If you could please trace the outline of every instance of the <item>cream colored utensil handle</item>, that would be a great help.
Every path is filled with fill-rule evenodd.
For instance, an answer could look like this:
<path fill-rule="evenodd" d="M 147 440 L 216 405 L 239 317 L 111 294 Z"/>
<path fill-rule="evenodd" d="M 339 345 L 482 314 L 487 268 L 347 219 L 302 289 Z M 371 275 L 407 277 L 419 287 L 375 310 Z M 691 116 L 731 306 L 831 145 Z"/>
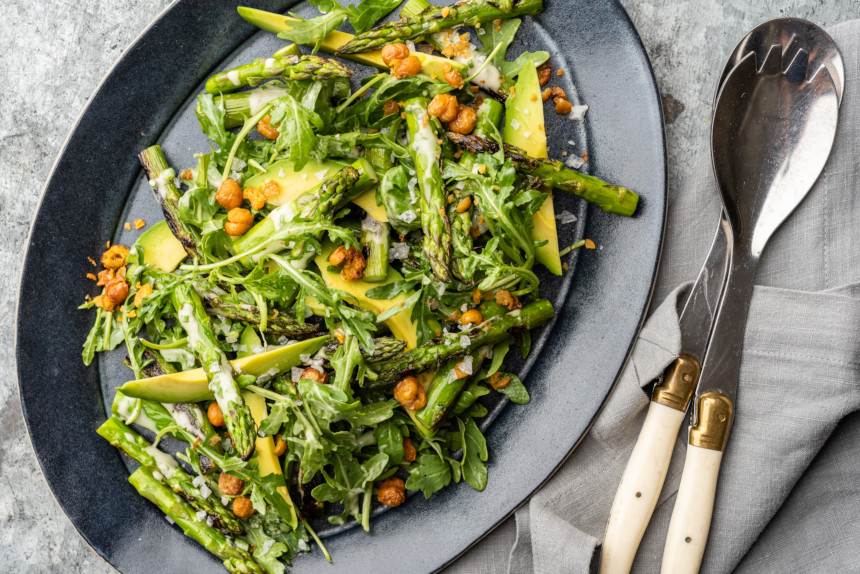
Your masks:
<path fill-rule="evenodd" d="M 733 405 L 727 397 L 718 393 L 708 393 L 699 397 L 698 424 L 690 429 L 690 437 L 681 481 L 669 527 L 662 562 L 661 574 L 694 574 L 698 572 L 704 555 L 712 517 L 719 472 L 733 413 Z"/>
<path fill-rule="evenodd" d="M 690 356 L 684 355 L 678 359 L 665 371 L 664 382 L 655 388 L 646 418 L 618 488 L 608 520 L 601 552 L 599 574 L 627 574 L 630 570 L 639 545 L 653 513 L 665 479 L 676 439 L 699 374 L 698 362 Z"/>

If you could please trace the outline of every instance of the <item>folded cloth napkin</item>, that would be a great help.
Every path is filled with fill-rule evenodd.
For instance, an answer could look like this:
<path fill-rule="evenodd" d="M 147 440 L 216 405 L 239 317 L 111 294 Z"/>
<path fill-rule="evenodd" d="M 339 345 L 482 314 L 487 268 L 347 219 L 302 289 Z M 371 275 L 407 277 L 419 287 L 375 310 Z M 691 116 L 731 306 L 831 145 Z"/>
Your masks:
<path fill-rule="evenodd" d="M 842 24 L 829 31 L 840 46 L 846 69 L 846 82 L 835 146 L 824 172 L 802 205 L 772 238 L 760 266 L 745 335 L 735 420 L 722 466 L 703 572 L 860 572 L 860 412 L 860 369 L 860 193 L 855 188 L 860 178 L 860 21 Z M 720 202 L 706 149 L 696 171 L 670 205 L 665 248 L 654 300 L 662 302 L 652 313 L 640 335 L 627 368 L 588 436 L 552 480 L 510 519 L 449 568 L 449 573 L 587 573 L 595 564 L 612 500 L 646 414 L 652 381 L 680 352 L 678 314 L 689 287 L 708 251 L 719 216 Z M 657 508 L 638 552 L 633 572 L 658 572 L 685 455 L 687 435 L 682 430 Z"/>

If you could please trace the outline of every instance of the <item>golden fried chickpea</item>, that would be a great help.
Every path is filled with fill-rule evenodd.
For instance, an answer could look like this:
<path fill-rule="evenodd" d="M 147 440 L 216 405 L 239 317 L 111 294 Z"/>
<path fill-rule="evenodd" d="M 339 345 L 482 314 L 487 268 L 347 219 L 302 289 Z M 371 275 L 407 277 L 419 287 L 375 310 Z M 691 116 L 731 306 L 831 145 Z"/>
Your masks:
<path fill-rule="evenodd" d="M 397 507 L 405 502 L 405 491 L 406 493 L 405 483 L 401 478 L 395 477 L 390 477 L 380 484 L 377 497 L 379 502 L 391 507 Z"/>
<path fill-rule="evenodd" d="M 233 512 L 237 517 L 245 519 L 250 518 L 255 512 L 253 505 L 250 499 L 243 496 L 239 496 L 234 499 L 232 505 Z"/>
<path fill-rule="evenodd" d="M 510 291 L 505 289 L 495 292 L 495 299 L 496 303 L 505 307 L 510 311 L 521 308 L 522 305 L 516 296 L 512 295 Z"/>
<path fill-rule="evenodd" d="M 463 105 L 459 105 L 457 118 L 449 123 L 449 129 L 453 132 L 465 135 L 471 133 L 475 126 L 477 121 L 477 114 L 473 108 Z"/>
<path fill-rule="evenodd" d="M 355 281 L 361 279 L 364 275 L 367 265 L 366 260 L 362 252 L 354 248 L 349 248 L 347 251 L 346 259 L 340 273 L 342 279 L 346 281 Z"/>
<path fill-rule="evenodd" d="M 217 402 L 213 401 L 209 405 L 207 409 L 207 417 L 209 421 L 213 426 L 218 427 L 222 427 L 225 423 L 222 412 Z"/>
<path fill-rule="evenodd" d="M 540 86 L 545 86 L 549 81 L 551 77 L 553 69 L 552 64 L 548 61 L 543 64 L 537 68 L 537 73 L 539 81 Z"/>
<path fill-rule="evenodd" d="M 496 372 L 488 378 L 489 384 L 496 390 L 498 390 L 507 387 L 511 381 L 511 377 L 504 375 L 500 372 Z"/>
<path fill-rule="evenodd" d="M 403 442 L 404 455 L 403 457 L 405 461 L 412 462 L 415 460 L 417 455 L 417 451 L 412 440 L 408 437 L 404 437 Z"/>
<path fill-rule="evenodd" d="M 549 99 L 551 95 L 551 88 L 547 88 L 542 91 L 542 101 L 546 103 Z"/>
<path fill-rule="evenodd" d="M 437 117 L 443 122 L 450 122 L 457 118 L 459 106 L 456 97 L 450 94 L 439 94 L 432 99 L 427 109 L 430 116 Z"/>
<path fill-rule="evenodd" d="M 309 379 L 321 384 L 328 384 L 328 375 L 325 371 L 321 371 L 315 368 L 309 367 L 304 369 L 301 376 L 302 379 Z"/>
<path fill-rule="evenodd" d="M 476 309 L 470 309 L 463 313 L 460 319 L 462 325 L 474 324 L 478 324 L 483 321 L 483 317 L 480 311 Z"/>
<path fill-rule="evenodd" d="M 572 110 L 572 105 L 567 99 L 557 98 L 554 100 L 555 104 L 555 110 L 557 114 L 561 115 L 565 115 L 569 114 Z"/>
<path fill-rule="evenodd" d="M 274 454 L 279 457 L 285 453 L 287 449 L 287 443 L 283 439 L 279 433 L 276 437 L 275 441 Z"/>
<path fill-rule="evenodd" d="M 336 248 L 329 256 L 328 260 L 330 265 L 336 267 L 342 265 L 346 261 L 347 255 L 347 248 L 342 245 Z"/>
<path fill-rule="evenodd" d="M 181 179 L 185 180 L 189 180 L 193 178 L 193 171 L 189 168 L 184 171 L 181 175 Z"/>
<path fill-rule="evenodd" d="M 262 209 L 266 203 L 266 196 L 259 188 L 253 187 L 248 187 L 243 192 L 243 198 L 247 200 L 253 209 L 258 210 Z"/>
<path fill-rule="evenodd" d="M 463 197 L 458 203 L 456 210 L 459 213 L 463 213 L 468 210 L 472 203 L 471 197 Z"/>
<path fill-rule="evenodd" d="M 99 272 L 97 278 L 97 286 L 105 286 L 110 280 L 114 278 L 115 274 L 115 269 L 106 269 Z"/>
<path fill-rule="evenodd" d="M 392 71 L 392 75 L 399 79 L 415 76 L 420 72 L 422 67 L 421 62 L 417 56 L 411 55 L 404 59 L 400 60 L 394 64 Z"/>
<path fill-rule="evenodd" d="M 568 99 L 566 92 L 561 88 L 557 86 L 553 86 L 551 89 L 551 96 L 554 100 L 560 98 L 566 100 Z"/>
<path fill-rule="evenodd" d="M 396 113 L 401 109 L 397 102 L 393 100 L 390 100 L 385 103 L 383 107 L 383 111 L 385 116 L 391 115 Z"/>
<path fill-rule="evenodd" d="M 224 225 L 227 235 L 236 236 L 244 234 L 253 225 L 253 216 L 249 210 L 242 208 L 233 208 L 228 212 L 227 221 Z"/>
<path fill-rule="evenodd" d="M 223 209 L 230 210 L 241 206 L 243 198 L 243 192 L 237 181 L 227 177 L 220 185 L 215 195 L 215 199 Z"/>
<path fill-rule="evenodd" d="M 472 296 L 472 300 L 474 305 L 479 305 L 482 300 L 483 296 L 483 292 L 479 289 L 477 289 L 473 292 Z"/>
<path fill-rule="evenodd" d="M 225 472 L 222 472 L 219 477 L 218 486 L 219 490 L 224 494 L 230 496 L 234 496 L 239 494 L 243 491 L 245 484 L 243 480 Z"/>
<path fill-rule="evenodd" d="M 125 265 L 129 250 L 124 246 L 117 244 L 112 246 L 103 253 L 101 259 L 102 265 L 107 269 L 117 269 Z"/>
<path fill-rule="evenodd" d="M 257 130 L 261 135 L 267 139 L 271 140 L 275 140 L 279 137 L 279 133 L 277 129 L 270 125 L 271 117 L 270 115 L 266 115 L 257 125 Z"/>
<path fill-rule="evenodd" d="M 462 76 L 458 70 L 452 68 L 445 71 L 443 77 L 446 82 L 453 87 L 457 89 L 461 89 L 464 85 L 464 80 Z"/>
<path fill-rule="evenodd" d="M 383 61 L 387 66 L 392 67 L 396 64 L 397 61 L 403 60 L 410 56 L 410 52 L 408 46 L 403 43 L 395 43 L 393 44 L 389 44 L 384 46 L 381 51 L 381 56 Z"/>
<path fill-rule="evenodd" d="M 134 300 L 133 299 L 134 306 L 139 308 L 142 304 L 144 299 L 149 296 L 153 293 L 153 288 L 152 284 L 147 283 L 142 285 L 138 284 L 139 285 L 138 289 L 135 293 Z"/>
<path fill-rule="evenodd" d="M 117 276 L 110 280 L 105 287 L 105 297 L 115 306 L 125 301 L 128 295 L 129 291 L 128 285 L 123 277 Z"/>
<path fill-rule="evenodd" d="M 424 389 L 413 376 L 406 376 L 395 387 L 394 392 L 394 396 L 403 407 L 409 410 L 418 410 L 424 408 L 427 402 L 426 393 Z"/>

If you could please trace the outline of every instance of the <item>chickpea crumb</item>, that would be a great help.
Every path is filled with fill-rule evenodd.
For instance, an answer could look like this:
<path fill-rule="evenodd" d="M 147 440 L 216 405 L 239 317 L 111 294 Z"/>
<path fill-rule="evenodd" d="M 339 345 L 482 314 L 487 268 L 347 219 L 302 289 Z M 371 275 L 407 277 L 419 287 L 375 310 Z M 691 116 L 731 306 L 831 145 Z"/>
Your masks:
<path fill-rule="evenodd" d="M 551 95 L 551 88 L 547 88 L 542 91 L 542 101 L 546 103 L 549 99 Z"/>
<path fill-rule="evenodd" d="M 416 76 L 421 70 L 421 62 L 417 56 L 413 55 L 409 55 L 409 56 L 396 62 L 391 69 L 393 76 L 399 79 Z"/>
<path fill-rule="evenodd" d="M 466 197 L 461 199 L 456 208 L 457 213 L 463 213 L 467 211 L 471 207 L 472 201 L 471 197 Z"/>
<path fill-rule="evenodd" d="M 596 249 L 596 245 L 593 241 L 589 239 L 585 239 L 585 243 L 584 244 L 586 249 L 592 250 Z"/>
<path fill-rule="evenodd" d="M 342 331 L 338 329 L 334 329 L 334 335 L 338 342 L 342 344 L 345 343 L 346 338 Z"/>
<path fill-rule="evenodd" d="M 146 222 L 144 220 L 140 219 L 135 219 L 134 222 L 134 228 L 137 230 L 141 229 L 146 226 Z"/>
<path fill-rule="evenodd" d="M 131 226 L 130 222 L 125 222 L 123 227 L 124 227 L 125 230 L 131 230 Z"/>
<path fill-rule="evenodd" d="M 92 265 L 92 266 L 96 267 L 97 265 L 96 261 L 93 258 L 89 257 L 88 256 L 88 260 Z"/>
<path fill-rule="evenodd" d="M 271 140 L 275 140 L 279 137 L 280 133 L 275 127 L 270 124 L 271 119 L 271 115 L 267 115 L 263 117 L 257 125 L 257 132 L 265 138 Z"/>
<path fill-rule="evenodd" d="M 507 387 L 512 380 L 510 376 L 506 376 L 499 372 L 496 372 L 488 378 L 488 382 L 494 390 L 498 390 Z"/>
<path fill-rule="evenodd" d="M 560 98 L 555 98 L 555 112 L 560 115 L 567 115 L 571 112 L 572 108 L 572 104 L 568 100 Z"/>
<path fill-rule="evenodd" d="M 417 455 L 417 451 L 412 440 L 408 437 L 404 437 L 403 440 L 404 456 L 404 460 L 411 462 L 415 460 Z"/>
<path fill-rule="evenodd" d="M 564 71 L 562 70 L 558 70 L 556 73 L 557 76 L 562 76 L 564 75 Z"/>
<path fill-rule="evenodd" d="M 393 507 L 399 506 L 405 502 L 405 483 L 400 477 L 390 477 L 381 483 L 378 490 L 377 498 L 379 502 L 388 506 Z"/>
<path fill-rule="evenodd" d="M 399 107 L 397 103 L 393 100 L 389 100 L 384 104 L 383 109 L 384 115 L 386 116 L 399 112 Z"/>
<path fill-rule="evenodd" d="M 566 262 L 565 261 L 562 265 L 562 267 L 564 271 L 568 271 L 569 267 L 569 264 Z"/>
<path fill-rule="evenodd" d="M 450 7 L 448 6 L 444 6 L 441 11 L 441 15 L 443 18 L 447 18 L 450 12 Z"/>
<path fill-rule="evenodd" d="M 510 311 L 522 308 L 522 303 L 508 290 L 503 289 L 496 292 L 495 297 L 496 303 L 507 308 Z"/>
<path fill-rule="evenodd" d="M 87 273 L 86 277 L 94 281 L 98 281 L 98 279 L 96 275 L 92 273 Z"/>
<path fill-rule="evenodd" d="M 583 152 L 581 156 L 582 160 L 587 163 L 589 160 L 589 152 Z"/>
<path fill-rule="evenodd" d="M 209 421 L 213 426 L 218 427 L 222 427 L 225 423 L 222 412 L 217 402 L 213 401 L 210 404 L 207 409 L 207 417 Z"/>
<path fill-rule="evenodd" d="M 277 433 L 275 440 L 274 454 L 279 457 L 285 453 L 287 449 L 287 443 L 283 439 L 281 435 Z"/>
<path fill-rule="evenodd" d="M 486 174 L 486 171 L 487 169 L 485 164 L 480 164 L 478 167 L 478 173 L 482 175 Z"/>
<path fill-rule="evenodd" d="M 545 86 L 549 82 L 552 72 L 553 67 L 551 63 L 548 61 L 538 67 L 536 71 L 538 76 L 540 86 Z"/>
<path fill-rule="evenodd" d="M 252 209 L 260 211 L 265 206 L 267 197 L 260 188 L 253 187 L 249 187 L 242 191 L 242 198 L 248 201 Z M 239 204 L 241 206 L 241 200 Z"/>
<path fill-rule="evenodd" d="M 483 292 L 479 289 L 477 289 L 473 292 L 472 296 L 472 300 L 474 305 L 479 305 L 481 301 L 483 296 Z"/>
<path fill-rule="evenodd" d="M 189 168 L 184 171 L 181 175 L 181 179 L 185 180 L 189 180 L 193 178 L 193 171 Z"/>

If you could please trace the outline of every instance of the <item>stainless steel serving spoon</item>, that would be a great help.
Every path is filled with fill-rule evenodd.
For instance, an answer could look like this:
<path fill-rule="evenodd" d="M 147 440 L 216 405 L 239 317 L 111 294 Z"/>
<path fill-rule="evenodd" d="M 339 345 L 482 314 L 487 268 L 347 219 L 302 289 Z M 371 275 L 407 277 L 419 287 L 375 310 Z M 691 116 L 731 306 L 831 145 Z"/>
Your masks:
<path fill-rule="evenodd" d="M 773 45 L 758 68 L 756 52 L 747 53 L 727 77 L 718 97 L 712 125 L 713 163 L 725 213 L 730 264 L 729 273 L 695 395 L 693 422 L 690 429 L 686 460 L 663 555 L 662 572 L 697 572 L 702 560 L 710 526 L 719 469 L 734 414 L 741 352 L 756 270 L 767 241 L 809 192 L 825 165 L 835 137 L 839 104 L 837 84 L 823 66 L 809 68 L 809 52 L 799 49 L 789 65 L 783 69 L 781 44 Z"/>

